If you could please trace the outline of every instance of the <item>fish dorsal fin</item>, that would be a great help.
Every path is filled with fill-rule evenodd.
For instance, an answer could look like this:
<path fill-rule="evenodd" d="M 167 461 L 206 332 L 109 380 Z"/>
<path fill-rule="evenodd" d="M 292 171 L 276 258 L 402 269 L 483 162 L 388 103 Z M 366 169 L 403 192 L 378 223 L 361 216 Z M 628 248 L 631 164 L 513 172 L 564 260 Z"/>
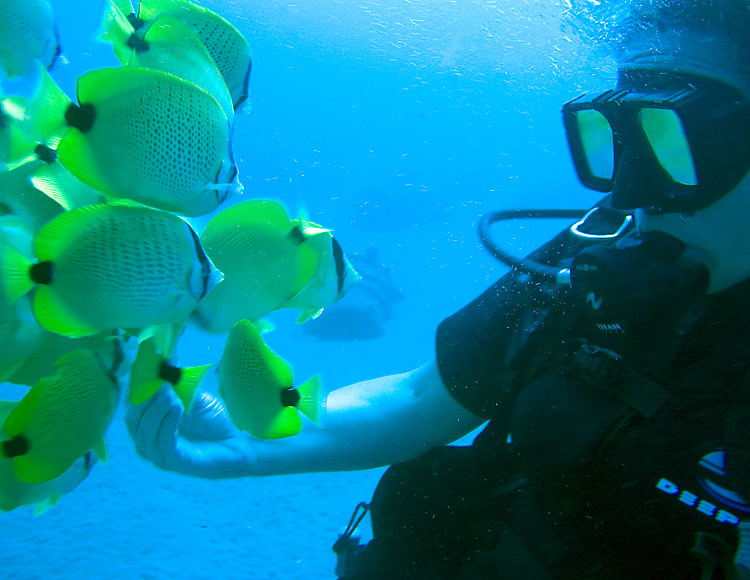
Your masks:
<path fill-rule="evenodd" d="M 200 6 L 185 0 L 141 0 L 139 3 L 138 17 L 145 20 L 151 19 L 160 13 L 165 12 L 183 9 L 190 10 L 203 10 Z"/>
<path fill-rule="evenodd" d="M 214 60 L 194 30 L 169 13 L 164 13 L 157 16 L 152 20 L 144 34 L 144 41 L 152 47 L 143 57 L 137 53 L 131 63 L 165 71 L 196 84 L 207 91 L 220 105 L 230 123 L 234 116 L 234 109 L 229 91 L 223 78 L 216 67 Z M 153 53 L 158 54 L 170 61 L 168 65 L 163 61 L 155 62 L 148 57 Z"/>
<path fill-rule="evenodd" d="M 171 81 L 177 83 L 188 82 L 167 72 L 145 67 L 129 66 L 127 67 L 120 67 L 97 69 L 88 72 L 78 79 L 77 86 L 77 95 L 80 105 L 91 105 L 96 106 L 108 100 L 120 98 L 124 93 L 131 91 L 138 91 L 141 87 L 164 80 L 165 76 L 171 77 Z"/>
<path fill-rule="evenodd" d="M 4 430 L 7 435 L 11 437 L 15 437 L 22 434 L 29 424 L 37 411 L 39 405 L 43 400 L 50 385 L 53 379 L 52 377 L 46 377 L 39 380 L 26 394 L 17 404 L 15 408 L 8 416 L 4 424 Z"/>
<path fill-rule="evenodd" d="M 43 226 L 37 234 L 34 241 L 34 250 L 39 261 L 54 261 L 67 249 L 72 242 L 81 236 L 82 232 L 86 230 L 91 223 L 101 219 L 101 215 L 106 215 L 110 210 L 107 205 L 99 204 L 76 209 L 60 215 Z"/>
<path fill-rule="evenodd" d="M 223 232 L 238 227 L 264 226 L 277 229 L 281 232 L 287 232 L 291 223 L 286 210 L 282 204 L 274 200 L 255 199 L 236 204 L 220 212 L 210 220 L 201 238 L 213 236 L 215 231 Z"/>

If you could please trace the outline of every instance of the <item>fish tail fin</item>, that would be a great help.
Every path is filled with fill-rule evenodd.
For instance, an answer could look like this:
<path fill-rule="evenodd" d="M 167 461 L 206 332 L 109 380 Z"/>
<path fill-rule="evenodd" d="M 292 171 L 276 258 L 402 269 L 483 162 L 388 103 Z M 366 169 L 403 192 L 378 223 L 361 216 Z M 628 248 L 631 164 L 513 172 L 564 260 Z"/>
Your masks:
<path fill-rule="evenodd" d="M 70 99 L 54 80 L 46 69 L 40 65 L 40 79 L 35 95 L 28 101 L 23 120 L 28 124 L 27 134 L 33 139 L 44 144 L 56 144 L 67 129 L 67 123 L 65 119 L 66 110 L 73 103 Z"/>
<path fill-rule="evenodd" d="M 31 179 L 32 184 L 39 190 L 55 201 L 67 211 L 81 207 L 103 202 L 105 197 L 76 178 L 57 161 L 50 164 L 44 164 L 38 167 Z"/>
<path fill-rule="evenodd" d="M 115 54 L 122 64 L 127 64 L 133 52 L 128 43 L 131 37 L 135 32 L 135 28 L 126 17 L 133 12 L 132 6 L 127 6 L 129 1 L 123 2 L 120 0 L 110 0 L 106 9 L 98 37 L 102 41 L 112 43 Z"/>
<path fill-rule="evenodd" d="M 181 401 L 186 412 L 190 411 L 194 397 L 195 391 L 205 375 L 214 364 L 209 364 L 192 367 L 183 368 L 181 374 L 180 379 L 176 385 L 173 385 L 173 389 Z"/>
<path fill-rule="evenodd" d="M 30 291 L 33 286 L 33 282 L 30 276 L 31 261 L 8 243 L 0 243 L 0 291 L 4 294 L 6 299 L 9 304 L 13 304 Z"/>
<path fill-rule="evenodd" d="M 161 366 L 165 359 L 165 357 L 157 353 L 152 339 L 148 339 L 140 343 L 136 357 L 131 367 L 130 376 L 130 387 L 129 392 L 130 401 L 133 405 L 137 405 L 141 404 L 153 396 L 166 381 L 162 377 L 160 373 Z"/>
<path fill-rule="evenodd" d="M 25 118 L 26 102 L 23 97 L 14 96 L 0 100 L 0 111 L 11 119 L 6 124 L 5 130 L 8 136 L 8 143 L 7 160 L 2 164 L 3 170 L 10 171 L 36 159 L 35 150 L 38 143 L 33 137 L 28 135 L 22 128 Z"/>
<path fill-rule="evenodd" d="M 320 415 L 321 389 L 321 381 L 319 375 L 315 375 L 297 388 L 300 397 L 297 408 L 314 423 L 318 426 Z"/>

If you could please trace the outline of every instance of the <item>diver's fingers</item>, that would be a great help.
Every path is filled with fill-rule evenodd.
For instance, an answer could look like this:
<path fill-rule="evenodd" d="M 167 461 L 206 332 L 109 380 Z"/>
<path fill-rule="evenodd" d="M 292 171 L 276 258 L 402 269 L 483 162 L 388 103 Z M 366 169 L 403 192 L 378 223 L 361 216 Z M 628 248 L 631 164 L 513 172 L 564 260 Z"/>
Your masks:
<path fill-rule="evenodd" d="M 176 445 L 176 428 L 182 414 L 182 409 L 180 403 L 168 389 L 162 388 L 146 402 L 140 405 L 128 405 L 126 422 L 137 451 L 142 457 L 161 466 L 170 453 L 174 453 Z"/>
<path fill-rule="evenodd" d="M 221 441 L 237 435 L 237 431 L 227 413 L 221 401 L 216 397 L 206 392 L 202 392 L 196 396 L 190 411 L 184 416 L 179 424 L 179 433 L 191 441 Z"/>

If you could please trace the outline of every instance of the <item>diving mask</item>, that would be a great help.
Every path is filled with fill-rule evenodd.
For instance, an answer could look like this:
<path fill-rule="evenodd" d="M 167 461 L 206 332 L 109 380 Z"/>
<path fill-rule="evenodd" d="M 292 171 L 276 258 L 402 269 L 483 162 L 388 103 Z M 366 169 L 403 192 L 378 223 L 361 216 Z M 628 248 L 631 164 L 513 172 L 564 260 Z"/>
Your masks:
<path fill-rule="evenodd" d="M 750 169 L 750 101 L 735 89 L 721 82 L 703 77 L 647 69 L 633 69 L 621 71 L 618 88 L 594 95 L 587 93 L 566 103 L 562 110 L 569 146 L 579 178 L 586 187 L 603 192 L 612 192 L 612 206 L 619 209 L 643 208 L 647 213 L 691 212 L 707 207 L 736 187 Z"/>

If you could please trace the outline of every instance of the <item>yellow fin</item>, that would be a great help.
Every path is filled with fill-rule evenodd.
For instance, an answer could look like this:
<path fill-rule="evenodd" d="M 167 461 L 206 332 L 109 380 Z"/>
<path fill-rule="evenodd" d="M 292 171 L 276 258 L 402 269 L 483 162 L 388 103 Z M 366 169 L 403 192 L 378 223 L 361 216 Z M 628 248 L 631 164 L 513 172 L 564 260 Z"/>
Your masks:
<path fill-rule="evenodd" d="M 100 439 L 95 445 L 93 450 L 99 460 L 103 462 L 107 462 L 107 455 L 106 444 L 104 439 Z"/>
<path fill-rule="evenodd" d="M 181 401 L 186 412 L 190 410 L 194 397 L 195 391 L 208 370 L 215 365 L 211 364 L 185 368 L 181 369 L 181 376 L 179 382 L 175 385 L 173 385 L 173 389 Z"/>
<path fill-rule="evenodd" d="M 67 124 L 65 120 L 65 112 L 72 103 L 70 99 L 54 80 L 45 68 L 40 63 L 38 66 L 40 73 L 38 86 L 35 94 L 32 99 L 27 100 L 24 115 L 24 128 L 32 139 L 47 144 L 54 144 L 67 129 Z"/>
<path fill-rule="evenodd" d="M 318 424 L 320 411 L 321 391 L 321 382 L 320 377 L 316 375 L 298 387 L 297 389 L 300 399 L 296 407 L 310 419 L 313 423 Z"/>
<path fill-rule="evenodd" d="M 61 475 L 69 466 L 64 464 L 58 464 L 41 461 L 26 455 L 13 457 L 13 475 L 20 481 L 24 483 L 33 484 L 43 483 Z"/>
<path fill-rule="evenodd" d="M 74 241 L 78 238 L 89 222 L 99 220 L 101 215 L 107 215 L 111 210 L 106 204 L 99 204 L 75 209 L 57 216 L 42 227 L 37 234 L 34 240 L 34 250 L 39 261 L 54 261 Z"/>
<path fill-rule="evenodd" d="M 84 134 L 75 129 L 71 129 L 63 137 L 57 147 L 58 161 L 69 171 L 85 184 L 105 194 L 112 194 L 110 186 L 98 167 L 95 154 L 92 150 Z"/>
<path fill-rule="evenodd" d="M 123 6 L 119 6 L 120 2 L 114 0 L 110 0 L 105 15 L 104 21 L 99 35 L 99 39 L 105 42 L 110 42 L 113 46 L 115 54 L 122 64 L 127 64 L 133 52 L 133 51 L 128 45 L 128 41 L 135 31 L 131 23 L 128 21 L 127 16 L 133 12 L 132 7 Z M 130 11 L 125 13 L 123 8 Z"/>
<path fill-rule="evenodd" d="M 32 262 L 10 244 L 0 241 L 0 290 L 5 300 L 9 304 L 13 304 L 30 291 L 33 286 L 29 271 Z"/>
<path fill-rule="evenodd" d="M 153 339 L 149 339 L 140 343 L 136 357 L 131 367 L 130 374 L 130 401 L 133 405 L 137 405 L 141 404 L 150 398 L 155 394 L 165 381 L 159 376 L 160 365 L 165 358 L 156 352 Z"/>
<path fill-rule="evenodd" d="M 269 421 L 267 425 L 260 429 L 258 433 L 253 433 L 258 437 L 266 439 L 278 439 L 296 435 L 302 431 L 302 421 L 295 407 L 285 407 Z"/>
<path fill-rule="evenodd" d="M 37 517 L 43 514 L 58 503 L 63 496 L 61 493 L 54 493 L 45 500 L 35 504 L 33 511 L 33 516 Z"/>
<path fill-rule="evenodd" d="M 32 184 L 38 189 L 54 200 L 66 210 L 70 210 L 85 206 L 104 202 L 106 198 L 100 193 L 76 178 L 58 161 L 51 164 L 42 164 L 35 172 L 31 179 Z"/>
<path fill-rule="evenodd" d="M 105 329 L 94 327 L 77 317 L 68 310 L 68 306 L 60 299 L 55 291 L 48 286 L 41 285 L 36 288 L 33 299 L 33 309 L 34 315 L 41 326 L 52 332 L 72 338 L 77 338 L 94 335 Z"/>
<path fill-rule="evenodd" d="M 40 404 L 44 399 L 49 385 L 53 377 L 47 377 L 39 380 L 35 386 L 30 389 L 22 399 L 10 413 L 6 419 L 3 426 L 5 433 L 12 438 L 22 434 L 29 424 L 30 420 L 35 415 Z"/>
<path fill-rule="evenodd" d="M 322 308 L 302 308 L 297 320 L 297 324 L 303 324 L 309 320 L 314 319 L 320 316 L 324 309 Z"/>

